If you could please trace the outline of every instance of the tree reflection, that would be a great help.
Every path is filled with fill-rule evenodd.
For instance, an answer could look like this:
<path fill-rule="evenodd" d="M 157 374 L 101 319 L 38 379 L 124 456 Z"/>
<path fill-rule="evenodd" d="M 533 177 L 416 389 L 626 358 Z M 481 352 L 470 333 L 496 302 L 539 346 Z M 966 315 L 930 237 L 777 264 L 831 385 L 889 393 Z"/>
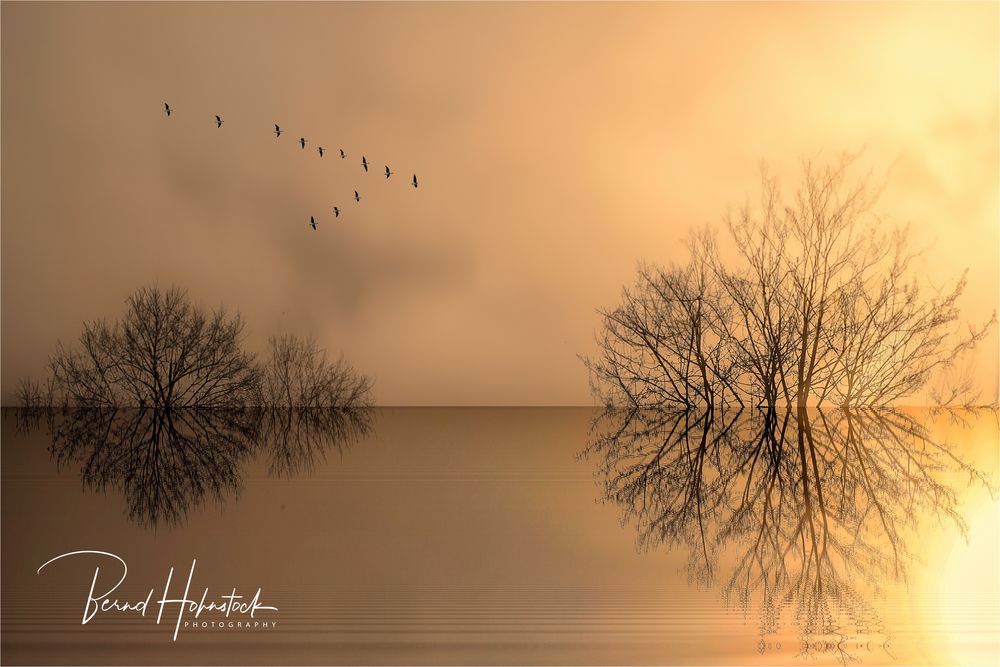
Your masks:
<path fill-rule="evenodd" d="M 268 473 L 274 476 L 289 477 L 307 472 L 326 459 L 327 452 L 334 449 L 342 455 L 345 449 L 368 433 L 372 429 L 374 422 L 373 412 L 368 409 L 345 409 L 302 408 L 270 410 L 263 411 L 261 422 L 262 438 L 269 443 L 267 455 Z"/>
<path fill-rule="evenodd" d="M 190 511 L 212 501 L 219 503 L 240 493 L 245 467 L 258 457 L 264 456 L 269 475 L 290 476 L 309 472 L 332 448 L 342 453 L 344 446 L 366 435 L 373 427 L 373 417 L 368 409 L 216 410 L 188 409 L 79 409 L 45 412 L 19 422 L 24 429 L 47 425 L 51 435 L 50 452 L 60 468 L 77 467 L 85 488 L 103 491 L 114 490 L 125 499 L 129 519 L 147 528 L 182 522 Z"/>
<path fill-rule="evenodd" d="M 595 426 L 595 437 L 584 454 L 597 458 L 605 498 L 623 508 L 623 522 L 636 524 L 639 548 L 682 547 L 689 553 L 688 571 L 697 583 L 719 586 L 727 600 L 760 613 L 762 636 L 777 632 L 782 609 L 791 613 L 800 629 L 802 652 L 834 652 L 842 663 L 852 660 L 846 635 L 879 623 L 864 591 L 879 590 L 884 581 L 905 581 L 914 555 L 908 540 L 925 520 L 943 520 L 966 532 L 955 488 L 945 480 L 958 472 L 989 486 L 986 476 L 962 460 L 947 444 L 933 440 L 927 428 L 901 410 L 772 410 L 720 412 L 607 411 Z"/>

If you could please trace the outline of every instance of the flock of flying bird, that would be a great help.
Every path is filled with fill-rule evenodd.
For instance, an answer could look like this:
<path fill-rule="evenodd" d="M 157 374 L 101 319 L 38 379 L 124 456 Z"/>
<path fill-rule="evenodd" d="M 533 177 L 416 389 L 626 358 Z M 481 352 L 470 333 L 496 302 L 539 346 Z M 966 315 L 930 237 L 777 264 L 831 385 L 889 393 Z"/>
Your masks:
<path fill-rule="evenodd" d="M 361 164 L 365 172 L 369 173 L 369 163 L 366 156 L 362 156 Z M 172 115 L 173 110 L 169 103 L 164 102 L 164 109 L 165 113 L 168 118 Z M 221 128 L 225 121 L 220 115 L 215 115 L 215 123 L 217 128 Z M 317 230 L 318 226 L 315 216 L 310 216 L 309 225 L 313 230 Z M 278 124 L 274 124 L 274 133 L 277 139 L 284 132 Z M 390 178 L 394 173 L 387 164 L 384 166 L 385 179 Z M 414 188 L 418 188 L 418 180 L 416 174 L 413 174 L 411 184 Z M 308 142 L 307 138 L 300 138 L 298 142 L 303 150 Z M 335 218 L 339 218 L 341 210 L 338 206 L 334 206 L 333 211 Z M 321 145 L 317 148 L 320 158 L 324 157 L 326 151 Z M 354 193 L 354 197 L 355 202 L 360 202 L 361 198 L 359 192 L 355 188 Z M 346 159 L 347 156 L 344 150 L 340 147 L 339 154 L 341 159 Z"/>

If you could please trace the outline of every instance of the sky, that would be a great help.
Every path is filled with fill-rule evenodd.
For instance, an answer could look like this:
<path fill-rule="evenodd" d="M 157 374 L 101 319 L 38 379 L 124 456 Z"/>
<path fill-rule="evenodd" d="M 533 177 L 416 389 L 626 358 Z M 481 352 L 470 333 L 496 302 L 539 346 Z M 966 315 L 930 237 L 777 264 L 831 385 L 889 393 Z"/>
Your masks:
<path fill-rule="evenodd" d="M 987 319 L 998 303 L 998 49 L 997 3 L 646 3 L 639 4 L 375 3 L 4 3 L 0 7 L 0 107 L 2 402 L 11 404 L 18 377 L 40 375 L 57 342 L 74 340 L 84 320 L 118 317 L 128 294 L 143 285 L 181 285 L 199 304 L 239 309 L 247 322 L 247 347 L 260 351 L 273 333 L 307 334 L 375 379 L 375 398 L 383 405 L 588 405 L 592 400 L 580 355 L 593 354 L 599 308 L 613 306 L 641 262 L 664 265 L 685 259 L 684 240 L 692 228 L 719 224 L 723 214 L 755 192 L 762 159 L 792 188 L 801 159 L 833 160 L 840 152 L 864 150 L 857 166 L 886 184 L 877 209 L 887 225 L 910 224 L 916 244 L 927 249 L 921 273 L 940 286 L 969 269 L 963 315 L 974 322 Z M 997 398 L 997 341 L 994 333 L 968 366 L 988 399 Z M 366 176 L 358 163 L 364 153 L 375 167 Z M 310 214 L 320 221 L 316 233 L 306 226 Z M 406 185 L 415 172 L 421 187 Z"/>

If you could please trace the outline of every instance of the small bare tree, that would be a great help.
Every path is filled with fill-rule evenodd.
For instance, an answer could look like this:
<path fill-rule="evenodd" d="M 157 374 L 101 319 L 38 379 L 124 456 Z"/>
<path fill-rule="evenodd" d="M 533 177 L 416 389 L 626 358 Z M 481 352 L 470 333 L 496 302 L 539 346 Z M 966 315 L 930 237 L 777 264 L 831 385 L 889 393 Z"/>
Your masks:
<path fill-rule="evenodd" d="M 44 387 L 38 382 L 30 378 L 20 378 L 17 391 L 17 404 L 22 410 L 27 411 L 41 410 L 51 406 L 53 390 L 51 378 Z"/>
<path fill-rule="evenodd" d="M 332 363 L 327 360 L 326 354 L 312 338 L 302 338 L 292 335 L 283 335 L 269 338 L 270 357 L 262 368 L 259 388 L 261 405 L 272 408 L 298 408 L 365 407 L 370 405 L 371 380 L 358 372 L 340 357 Z"/>

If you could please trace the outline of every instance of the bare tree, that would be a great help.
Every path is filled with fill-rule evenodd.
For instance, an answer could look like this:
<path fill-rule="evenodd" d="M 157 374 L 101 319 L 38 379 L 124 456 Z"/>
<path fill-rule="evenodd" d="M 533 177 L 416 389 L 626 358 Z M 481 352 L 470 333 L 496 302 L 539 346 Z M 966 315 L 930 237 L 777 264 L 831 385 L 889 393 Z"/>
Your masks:
<path fill-rule="evenodd" d="M 259 404 L 273 408 L 302 408 L 365 407 L 370 405 L 371 380 L 354 369 L 342 358 L 330 363 L 325 353 L 312 338 L 300 338 L 291 334 L 269 338 L 270 355 L 261 372 L 259 388 Z"/>
<path fill-rule="evenodd" d="M 21 378 L 18 384 L 16 404 L 24 411 L 28 411 L 44 409 L 51 405 L 54 388 L 51 378 L 48 378 L 45 386 L 31 378 Z"/>
<path fill-rule="evenodd" d="M 927 385 L 935 370 L 948 370 L 963 353 L 974 348 L 987 334 L 996 318 L 962 331 L 957 329 L 960 313 L 958 302 L 966 285 L 964 276 L 947 290 L 933 290 L 929 298 L 923 296 L 929 289 L 910 274 L 910 267 L 917 254 L 908 251 L 905 231 L 898 231 L 886 245 L 891 256 L 883 272 L 871 275 L 858 272 L 838 292 L 829 325 L 822 336 L 829 352 L 819 396 L 821 400 L 829 396 L 839 405 L 868 406 L 884 405 L 913 394 Z M 946 387 L 947 397 L 939 396 L 935 400 L 948 404 L 970 401 L 972 386 L 952 382 Z"/>
<path fill-rule="evenodd" d="M 182 408 L 191 407 L 221 409 L 240 407 L 297 408 L 365 407 L 370 406 L 372 382 L 341 358 L 331 362 L 313 339 L 286 335 L 269 339 L 269 357 L 260 365 L 253 354 L 241 350 L 244 325 L 239 313 L 229 316 L 223 308 L 207 313 L 191 303 L 185 291 L 173 287 L 165 291 L 152 287 L 141 289 L 128 298 L 126 312 L 122 320 L 86 322 L 76 347 L 60 344 L 50 359 L 50 374 L 44 385 L 29 379 L 22 380 L 18 393 L 19 404 L 25 408 L 58 405 L 66 407 L 108 408 L 121 407 Z"/>
<path fill-rule="evenodd" d="M 643 408 L 664 405 L 685 407 L 751 403 L 802 407 L 831 401 L 846 407 L 887 405 L 924 391 L 936 371 L 946 370 L 983 339 L 996 319 L 961 330 L 958 302 L 966 286 L 964 276 L 947 289 L 931 291 L 913 267 L 917 254 L 908 249 L 906 230 L 883 230 L 872 209 L 879 193 L 864 179 L 852 180 L 848 174 L 854 158 L 846 155 L 830 167 L 804 163 L 802 185 L 789 200 L 783 196 L 777 180 L 763 170 L 760 201 L 724 218 L 738 262 L 725 261 L 712 232 L 706 230 L 692 238 L 689 263 L 665 269 L 641 267 L 636 287 L 624 290 L 620 305 L 604 312 L 598 339 L 599 356 L 586 360 L 594 392 L 604 404 Z"/>
<path fill-rule="evenodd" d="M 623 290 L 622 303 L 614 309 L 602 311 L 604 326 L 599 339 L 603 355 L 595 360 L 584 360 L 591 372 L 593 389 L 607 405 L 627 405 L 639 408 L 649 408 L 665 404 L 688 407 L 724 401 L 727 389 L 732 400 L 742 405 L 741 393 L 734 384 L 734 366 L 732 356 L 725 346 L 727 338 L 717 324 L 729 318 L 729 302 L 722 299 L 706 262 L 693 262 L 682 268 L 660 269 L 641 266 L 636 286 Z M 697 247 L 692 243 L 692 251 L 698 253 Z"/>
<path fill-rule="evenodd" d="M 244 324 L 238 313 L 230 317 L 222 308 L 209 314 L 192 304 L 185 291 L 175 287 L 162 291 L 154 286 L 139 290 L 128 298 L 126 314 L 119 322 L 98 321 L 85 323 L 77 349 L 60 345 L 50 360 L 55 399 L 65 404 L 84 407 L 148 406 L 165 408 L 194 407 L 219 408 L 246 404 L 255 393 L 257 378 L 254 357 L 240 349 Z"/>

